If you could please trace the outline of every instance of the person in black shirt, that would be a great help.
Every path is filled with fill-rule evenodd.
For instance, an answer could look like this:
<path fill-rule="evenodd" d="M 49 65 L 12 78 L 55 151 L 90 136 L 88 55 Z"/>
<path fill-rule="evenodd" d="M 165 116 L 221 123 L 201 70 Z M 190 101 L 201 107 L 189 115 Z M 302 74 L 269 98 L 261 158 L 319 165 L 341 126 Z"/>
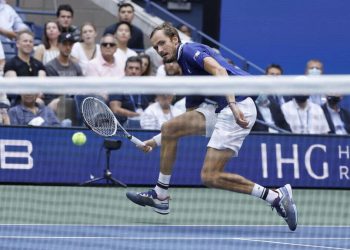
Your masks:
<path fill-rule="evenodd" d="M 18 50 L 18 54 L 14 57 L 6 62 L 4 69 L 4 77 L 28 76 L 46 76 L 45 68 L 42 63 L 31 56 L 32 51 L 33 53 L 34 41 L 34 37 L 33 33 L 27 30 L 25 30 L 18 33 L 16 41 L 16 46 Z"/>
<path fill-rule="evenodd" d="M 128 46 L 126 47 L 133 49 L 138 49 L 142 50 L 144 49 L 143 36 L 143 32 L 137 27 L 131 24 L 134 17 L 134 8 L 132 4 L 128 3 L 121 3 L 123 4 L 119 5 L 118 16 L 119 22 L 123 21 L 124 22 L 130 23 L 131 27 L 131 38 L 128 42 Z M 118 26 L 118 22 L 107 27 L 104 32 L 104 35 L 108 34 L 112 34 L 114 35 Z"/>

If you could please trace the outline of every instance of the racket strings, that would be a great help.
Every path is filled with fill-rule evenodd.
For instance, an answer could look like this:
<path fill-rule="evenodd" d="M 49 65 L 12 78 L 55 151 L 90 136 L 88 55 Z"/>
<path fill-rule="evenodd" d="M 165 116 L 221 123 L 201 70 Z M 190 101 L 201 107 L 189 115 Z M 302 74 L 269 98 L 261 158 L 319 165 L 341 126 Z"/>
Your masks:
<path fill-rule="evenodd" d="M 93 130 L 99 134 L 103 136 L 111 136 L 115 134 L 116 130 L 116 126 L 114 118 L 114 114 L 107 108 L 105 104 L 101 103 L 101 101 L 92 98 L 84 100 L 82 111 L 84 119 L 88 126 Z"/>

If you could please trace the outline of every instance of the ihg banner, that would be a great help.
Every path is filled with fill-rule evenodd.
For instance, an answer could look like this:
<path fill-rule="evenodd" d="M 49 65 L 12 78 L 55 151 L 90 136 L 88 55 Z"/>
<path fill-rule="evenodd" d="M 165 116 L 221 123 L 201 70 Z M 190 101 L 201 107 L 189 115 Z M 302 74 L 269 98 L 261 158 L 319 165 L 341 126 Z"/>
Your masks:
<path fill-rule="evenodd" d="M 252 134 L 247 137 L 237 157 L 229 161 L 224 171 L 236 173 L 263 185 L 273 187 L 289 183 L 295 187 L 326 188 L 350 188 L 350 137 L 346 136 L 289 135 L 269 134 Z M 104 139 L 85 129 L 14 127 L 0 127 L 0 183 L 60 184 L 77 185 L 98 177 L 103 177 L 107 166 L 106 161 L 108 156 L 104 147 Z M 160 149 L 155 149 L 150 153 L 144 154 L 125 138 L 111 138 L 122 141 L 121 149 L 111 151 L 110 160 L 110 170 L 113 177 L 129 185 L 155 185 L 159 173 L 160 157 Z M 171 181 L 172 185 L 201 186 L 200 174 L 206 152 L 207 138 L 196 136 L 180 139 L 178 146 L 178 152 Z M 87 141 L 85 145 L 79 146 L 74 145 L 71 140 L 72 134 L 78 131 L 83 131 L 87 136 Z M 157 133 L 153 131 L 130 131 L 142 140 L 148 139 Z M 96 184 L 106 184 L 103 180 Z"/>

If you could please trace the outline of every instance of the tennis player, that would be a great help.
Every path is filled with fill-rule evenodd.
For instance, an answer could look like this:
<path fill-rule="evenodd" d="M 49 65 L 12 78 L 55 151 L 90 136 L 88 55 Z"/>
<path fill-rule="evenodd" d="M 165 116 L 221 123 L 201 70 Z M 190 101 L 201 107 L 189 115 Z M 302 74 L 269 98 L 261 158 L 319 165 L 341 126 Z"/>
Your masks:
<path fill-rule="evenodd" d="M 236 157 L 245 138 L 250 132 L 256 120 L 256 110 L 254 102 L 251 97 L 236 96 L 232 95 L 225 96 L 186 96 L 186 107 L 189 111 L 163 124 L 161 131 L 161 138 L 159 142 L 159 136 L 145 142 L 147 146 L 142 150 L 148 151 L 157 144 L 161 146 L 160 174 L 155 188 L 145 192 L 127 192 L 127 198 L 139 205 L 153 207 L 154 211 L 167 215 L 170 211 L 168 190 L 172 172 L 173 164 L 176 158 L 177 144 L 179 138 L 190 135 L 205 135 L 210 137 L 203 167 L 201 173 L 201 179 L 206 186 L 251 195 L 267 201 L 287 223 L 290 229 L 294 231 L 297 226 L 297 211 L 292 196 L 291 186 L 288 184 L 276 190 L 266 188 L 239 175 L 223 171 L 226 164 L 232 157 Z M 208 46 L 197 43 L 182 43 L 176 29 L 171 25 L 164 23 L 154 29 L 150 36 L 151 42 L 154 48 L 164 61 L 171 61 L 176 59 L 181 67 L 184 75 L 211 75 L 218 76 L 241 75 L 249 75 L 246 72 L 230 64 L 220 55 Z"/>

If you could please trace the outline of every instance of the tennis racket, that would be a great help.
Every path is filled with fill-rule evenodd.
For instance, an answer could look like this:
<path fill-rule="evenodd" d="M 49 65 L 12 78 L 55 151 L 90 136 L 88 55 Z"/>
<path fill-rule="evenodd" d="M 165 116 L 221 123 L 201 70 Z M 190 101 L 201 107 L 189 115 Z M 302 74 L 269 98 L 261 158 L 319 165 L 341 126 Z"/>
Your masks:
<path fill-rule="evenodd" d="M 102 101 L 94 97 L 88 97 L 83 100 L 82 105 L 82 114 L 84 121 L 88 128 L 89 128 L 97 134 L 104 137 L 110 137 L 116 135 L 122 136 L 127 138 L 137 146 L 142 147 L 146 144 L 126 131 L 122 125 L 120 124 L 115 116 L 108 106 Z"/>

